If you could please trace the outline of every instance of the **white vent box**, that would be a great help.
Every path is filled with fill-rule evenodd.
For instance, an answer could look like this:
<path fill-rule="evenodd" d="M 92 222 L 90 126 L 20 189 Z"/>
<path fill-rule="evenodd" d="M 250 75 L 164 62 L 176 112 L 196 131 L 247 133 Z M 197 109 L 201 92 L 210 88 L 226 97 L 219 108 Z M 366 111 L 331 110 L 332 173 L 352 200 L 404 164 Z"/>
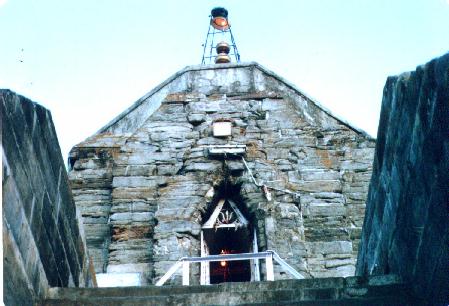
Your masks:
<path fill-rule="evenodd" d="M 229 121 L 216 121 L 214 122 L 213 123 L 213 136 L 216 137 L 220 137 L 231 136 L 232 130 L 232 123 Z"/>

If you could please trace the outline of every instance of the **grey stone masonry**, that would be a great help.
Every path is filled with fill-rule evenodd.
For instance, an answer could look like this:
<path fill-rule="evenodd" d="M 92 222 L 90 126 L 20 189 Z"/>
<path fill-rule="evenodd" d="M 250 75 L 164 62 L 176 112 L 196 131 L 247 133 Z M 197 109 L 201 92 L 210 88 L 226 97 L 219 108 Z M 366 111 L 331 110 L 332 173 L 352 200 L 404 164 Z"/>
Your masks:
<path fill-rule="evenodd" d="M 181 256 L 199 256 L 201 247 L 200 242 L 201 228 L 216 203 L 218 194 L 224 190 L 232 190 L 232 195 L 256 231 L 259 250 L 274 249 L 284 259 L 307 277 L 349 276 L 354 274 L 356 257 L 365 208 L 365 203 L 371 171 L 375 141 L 365 133 L 340 120 L 286 81 L 256 63 L 188 67 L 174 75 L 141 99 L 96 134 L 74 147 L 70 154 L 70 178 L 77 205 L 81 211 L 86 230 L 87 241 L 97 272 L 141 272 L 145 283 L 155 283 Z M 227 144 L 246 146 L 245 160 L 258 183 L 281 190 L 288 190 L 301 196 L 268 188 L 272 196 L 269 200 L 261 188 L 255 185 L 241 158 L 233 156 L 213 157 L 208 154 L 208 147 Z M 231 135 L 223 137 L 213 137 L 213 123 L 218 120 L 231 122 Z M 194 266 L 191 283 L 198 283 L 199 268 Z M 276 279 L 288 277 L 275 265 Z M 206 196 L 212 190 L 213 197 Z"/>
<path fill-rule="evenodd" d="M 92 285 L 92 275 L 89 264 L 82 226 L 72 196 L 67 175 L 50 113 L 47 109 L 9 90 L 0 90 L 2 132 L 1 153 L 2 157 L 3 241 L 3 276 L 4 304 L 9 305 L 35 305 L 36 301 L 44 297 L 49 287 L 83 287 Z"/>
<path fill-rule="evenodd" d="M 415 294 L 426 301 L 430 305 L 447 305 L 449 301 L 448 289 L 449 285 L 448 263 L 449 259 L 449 221 L 448 216 L 449 188 L 449 52 L 443 56 L 418 67 L 415 71 L 388 78 L 384 90 L 374 165 L 373 175 L 370 183 L 365 222 L 363 228 L 362 241 L 357 264 L 357 274 L 364 275 L 398 274 L 405 280 L 411 283 Z"/>
<path fill-rule="evenodd" d="M 140 287 L 105 288 L 52 288 L 47 299 L 40 303 L 44 306 L 56 306 L 101 305 L 142 306 L 159 305 L 176 306 L 268 305 L 327 306 L 365 306 L 369 305 L 382 306 L 390 306 L 395 305 L 408 306 L 423 305 L 423 301 L 416 301 L 409 298 L 409 285 L 402 282 L 396 275 L 387 275 L 385 276 L 372 276 L 368 278 L 357 277 L 292 280 L 283 280 L 266 282 L 238 283 L 229 283 L 207 286 L 170 286 L 158 287 L 154 286 Z"/>

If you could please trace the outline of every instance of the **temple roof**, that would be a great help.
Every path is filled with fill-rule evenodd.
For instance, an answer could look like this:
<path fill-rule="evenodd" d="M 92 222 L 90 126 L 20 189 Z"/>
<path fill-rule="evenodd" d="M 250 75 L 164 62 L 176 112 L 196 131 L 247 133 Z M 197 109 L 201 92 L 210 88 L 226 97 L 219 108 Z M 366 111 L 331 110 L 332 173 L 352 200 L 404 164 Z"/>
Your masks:
<path fill-rule="evenodd" d="M 189 95 L 193 99 L 201 96 L 205 99 L 212 95 L 222 95 L 228 97 L 243 97 L 257 99 L 287 97 L 293 100 L 297 106 L 311 122 L 319 125 L 327 122 L 322 116 L 329 116 L 356 132 L 370 139 L 374 139 L 365 132 L 337 116 L 296 86 L 270 70 L 255 62 L 238 63 L 188 66 L 174 74 L 135 102 L 128 108 L 112 120 L 93 135 L 80 144 L 81 146 L 98 145 L 98 141 L 104 138 L 108 142 L 110 137 L 125 137 L 131 134 L 141 126 L 163 103 L 171 99 L 174 103 L 179 95 L 188 103 Z M 105 146 L 105 143 L 99 146 Z"/>

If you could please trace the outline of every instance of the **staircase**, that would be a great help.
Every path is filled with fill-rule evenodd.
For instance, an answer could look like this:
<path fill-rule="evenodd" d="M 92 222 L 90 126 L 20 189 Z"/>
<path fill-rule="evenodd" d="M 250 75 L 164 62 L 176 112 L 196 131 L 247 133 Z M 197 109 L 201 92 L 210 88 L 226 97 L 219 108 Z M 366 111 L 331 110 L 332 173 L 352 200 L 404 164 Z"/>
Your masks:
<path fill-rule="evenodd" d="M 285 280 L 245 283 L 225 283 L 217 285 L 203 286 L 165 286 L 98 288 L 51 288 L 46 300 L 42 301 L 40 305 L 51 306 L 62 305 L 66 306 L 95 305 L 195 305 L 318 305 L 322 306 L 329 305 L 373 305 L 377 306 L 408 305 L 419 305 L 419 302 L 413 303 L 407 286 L 395 275 L 385 275 L 366 278 L 357 277 Z"/>

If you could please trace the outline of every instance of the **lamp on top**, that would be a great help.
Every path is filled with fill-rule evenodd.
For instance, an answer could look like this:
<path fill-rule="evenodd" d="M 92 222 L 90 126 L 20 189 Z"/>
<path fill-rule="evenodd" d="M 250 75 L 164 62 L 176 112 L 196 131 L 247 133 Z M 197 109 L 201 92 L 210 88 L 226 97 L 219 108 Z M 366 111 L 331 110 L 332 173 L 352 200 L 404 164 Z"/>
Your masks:
<path fill-rule="evenodd" d="M 212 8 L 211 15 L 212 17 L 210 22 L 213 28 L 223 31 L 227 30 L 230 26 L 228 20 L 228 12 L 225 8 L 221 7 L 217 7 L 213 9 Z"/>

